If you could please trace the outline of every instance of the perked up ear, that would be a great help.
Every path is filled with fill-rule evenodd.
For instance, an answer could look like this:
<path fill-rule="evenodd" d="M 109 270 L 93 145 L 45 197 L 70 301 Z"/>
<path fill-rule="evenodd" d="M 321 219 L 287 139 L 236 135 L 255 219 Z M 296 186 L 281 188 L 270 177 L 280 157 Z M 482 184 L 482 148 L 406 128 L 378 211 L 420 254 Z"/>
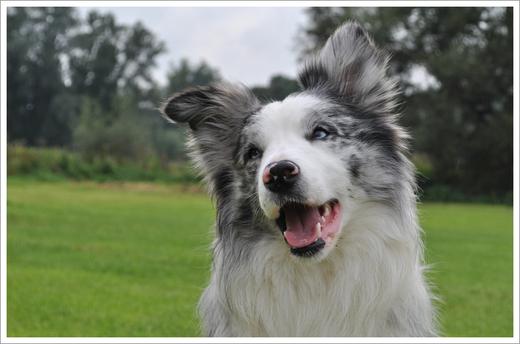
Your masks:
<path fill-rule="evenodd" d="M 335 31 L 318 54 L 308 60 L 299 74 L 299 80 L 304 89 L 324 90 L 360 106 L 369 111 L 382 112 L 388 112 L 394 109 L 396 105 L 395 100 L 397 93 L 397 83 L 386 75 L 389 56 L 375 46 L 372 40 L 363 28 L 357 22 L 347 22 Z"/>

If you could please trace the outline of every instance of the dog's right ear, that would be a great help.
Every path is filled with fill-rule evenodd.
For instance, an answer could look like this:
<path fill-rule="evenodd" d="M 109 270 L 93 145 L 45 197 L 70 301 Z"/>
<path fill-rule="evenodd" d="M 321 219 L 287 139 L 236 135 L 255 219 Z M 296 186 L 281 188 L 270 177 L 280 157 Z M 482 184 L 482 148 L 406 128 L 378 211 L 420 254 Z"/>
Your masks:
<path fill-rule="evenodd" d="M 395 100 L 397 93 L 396 82 L 387 76 L 388 54 L 376 47 L 369 35 L 357 22 L 349 21 L 338 28 L 329 38 L 321 50 L 314 56 L 309 59 L 299 73 L 299 81 L 304 89 L 325 91 L 372 112 L 386 113 L 391 111 L 395 106 Z"/>

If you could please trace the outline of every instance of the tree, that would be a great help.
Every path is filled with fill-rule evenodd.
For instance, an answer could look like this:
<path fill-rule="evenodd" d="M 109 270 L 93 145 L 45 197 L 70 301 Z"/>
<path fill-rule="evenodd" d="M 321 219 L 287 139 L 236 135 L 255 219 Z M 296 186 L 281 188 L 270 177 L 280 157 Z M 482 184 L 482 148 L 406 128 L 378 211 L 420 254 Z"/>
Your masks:
<path fill-rule="evenodd" d="M 53 8 L 36 8 L 14 7 L 8 9 L 7 22 L 7 71 L 8 137 L 9 141 L 22 141 L 29 145 L 45 145 L 50 143 L 50 139 L 43 134 L 42 128 L 48 127 L 49 115 L 54 107 L 54 96 L 65 91 L 66 86 L 62 77 L 62 57 L 68 53 L 68 44 L 72 30 L 76 27 L 78 21 L 72 9 L 63 7 Z M 53 143 L 62 144 L 67 138 L 59 137 L 59 132 Z"/>
<path fill-rule="evenodd" d="M 132 92 L 138 96 L 154 87 L 154 82 L 151 76 L 151 71 L 155 64 L 156 57 L 165 51 L 164 44 L 156 39 L 153 34 L 149 31 L 139 22 L 131 26 L 118 24 L 112 14 L 103 14 L 93 11 L 88 14 L 85 25 L 82 31 L 74 36 L 71 42 L 71 53 L 69 57 L 69 71 L 72 90 L 76 93 L 88 96 L 97 100 L 105 110 L 109 110 L 113 103 L 113 100 L 122 88 L 126 92 Z"/>
<path fill-rule="evenodd" d="M 167 76 L 167 81 L 166 92 L 168 96 L 176 92 L 182 91 L 184 89 L 191 86 L 206 85 L 212 82 L 218 81 L 221 79 L 218 71 L 203 61 L 196 65 L 192 66 L 187 59 L 184 58 L 180 61 L 179 65 L 171 64 Z"/>
<path fill-rule="evenodd" d="M 8 43 L 8 142 L 19 141 L 29 145 L 39 145 L 72 147 L 74 127 L 78 124 L 82 105 L 85 99 L 95 100 L 107 116 L 117 116 L 118 101 L 127 96 L 134 98 L 137 104 L 144 99 L 157 98 L 158 88 L 151 75 L 156 59 L 164 50 L 164 44 L 139 22 L 131 26 L 118 24 L 112 14 L 100 14 L 94 11 L 90 12 L 85 19 L 79 17 L 73 8 L 31 8 L 16 7 L 8 9 L 7 33 Z M 118 120 L 114 117 L 108 120 Z"/>
<path fill-rule="evenodd" d="M 362 23 L 373 36 L 376 42 L 392 54 L 392 72 L 398 74 L 402 85 L 404 102 L 403 112 L 403 123 L 411 129 L 415 138 L 415 150 L 427 154 L 433 165 L 432 180 L 462 190 L 468 194 L 501 194 L 512 191 L 512 8 L 496 8 L 312 8 L 308 10 L 309 23 L 300 35 L 300 41 L 307 40 L 308 44 L 302 46 L 301 53 L 303 57 L 320 47 L 335 28 L 347 19 L 355 19 Z M 414 81 L 418 75 L 424 75 L 421 82 Z"/>

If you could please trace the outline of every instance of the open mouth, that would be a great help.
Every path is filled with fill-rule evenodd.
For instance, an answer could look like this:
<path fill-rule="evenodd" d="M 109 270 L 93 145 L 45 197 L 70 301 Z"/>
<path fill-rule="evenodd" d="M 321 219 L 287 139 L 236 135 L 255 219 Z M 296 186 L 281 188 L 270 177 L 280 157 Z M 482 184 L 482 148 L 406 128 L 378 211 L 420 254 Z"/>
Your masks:
<path fill-rule="evenodd" d="M 323 249 L 327 244 L 331 243 L 339 231 L 341 220 L 341 204 L 336 200 L 331 200 L 319 206 L 297 203 L 286 203 L 280 210 L 280 216 L 275 220 L 283 234 L 286 242 L 290 247 L 291 253 L 298 256 L 307 257 L 313 256 Z"/>

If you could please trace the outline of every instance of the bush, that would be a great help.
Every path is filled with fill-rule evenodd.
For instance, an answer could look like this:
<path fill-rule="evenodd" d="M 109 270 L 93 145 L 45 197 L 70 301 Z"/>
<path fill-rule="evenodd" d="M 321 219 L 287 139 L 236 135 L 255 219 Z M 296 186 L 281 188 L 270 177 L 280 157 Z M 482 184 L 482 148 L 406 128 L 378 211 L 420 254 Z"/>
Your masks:
<path fill-rule="evenodd" d="M 8 145 L 7 176 L 26 176 L 43 180 L 67 179 L 80 180 L 113 181 L 157 181 L 187 183 L 198 183 L 200 179 L 188 163 L 171 163 L 164 167 L 157 158 L 152 156 L 142 161 L 121 161 L 109 156 L 100 156 L 86 157 L 80 154 L 56 148 L 41 148 L 27 147 L 20 145 Z"/>
<path fill-rule="evenodd" d="M 97 157 L 111 157 L 119 162 L 130 161 L 145 161 L 153 152 L 151 145 L 152 140 L 148 129 L 149 123 L 146 123 L 140 113 L 136 111 L 136 106 L 130 99 L 122 98 L 116 102 L 113 110 L 108 112 L 104 110 L 96 100 L 85 98 L 83 100 L 79 122 L 74 131 L 73 136 L 74 148 L 84 156 L 90 159 Z"/>

